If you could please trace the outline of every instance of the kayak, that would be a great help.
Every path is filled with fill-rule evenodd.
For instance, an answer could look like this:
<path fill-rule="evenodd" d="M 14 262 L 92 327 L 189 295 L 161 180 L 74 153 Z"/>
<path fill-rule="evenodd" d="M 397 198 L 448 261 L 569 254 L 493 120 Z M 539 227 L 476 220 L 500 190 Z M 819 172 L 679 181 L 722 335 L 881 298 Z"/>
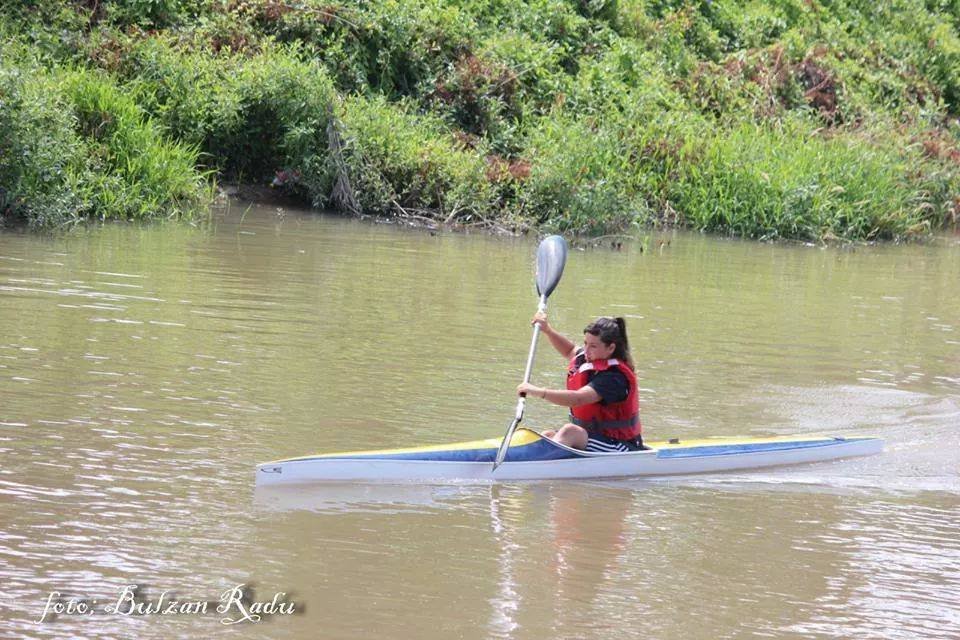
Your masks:
<path fill-rule="evenodd" d="M 697 474 L 816 462 L 876 454 L 883 450 L 883 440 L 873 437 L 798 436 L 757 438 L 715 438 L 647 443 L 648 449 L 633 452 L 595 453 L 569 448 L 526 428 L 518 428 L 514 433 L 504 462 L 494 470 L 493 465 L 500 443 L 500 438 L 450 444 L 397 449 L 321 454 L 280 460 L 259 464 L 256 473 L 256 485 L 329 481 L 497 481 L 606 478 L 638 476 L 663 476 Z"/>

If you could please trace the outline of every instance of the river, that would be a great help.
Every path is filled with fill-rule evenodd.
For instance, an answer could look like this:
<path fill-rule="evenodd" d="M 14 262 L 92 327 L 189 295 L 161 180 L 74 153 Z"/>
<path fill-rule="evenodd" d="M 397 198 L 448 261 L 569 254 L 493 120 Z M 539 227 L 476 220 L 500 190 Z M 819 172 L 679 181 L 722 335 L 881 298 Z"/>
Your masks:
<path fill-rule="evenodd" d="M 646 439 L 800 434 L 881 435 L 885 453 L 857 460 L 676 479 L 542 482 L 495 485 L 318 485 L 283 491 L 253 491 L 256 462 L 323 451 L 406 446 L 501 436 L 511 418 L 529 341 L 536 239 L 420 230 L 236 202 L 203 225 L 103 225 L 51 237 L 5 230 L 0 239 L 0 637 L 209 637 L 481 639 L 958 638 L 960 626 L 960 239 L 947 235 L 928 244 L 830 247 L 754 243 L 685 233 L 651 234 L 621 246 L 573 246 L 562 281 L 550 300 L 551 324 L 574 339 L 597 314 L 624 315 L 637 364 Z M 242 583 L 248 602 L 286 602 L 290 609 L 238 624 L 240 605 L 216 613 L 218 598 Z M 124 592 L 135 584 L 140 603 L 207 602 L 209 610 L 129 615 Z M 534 369 L 534 383 L 562 387 L 564 365 L 543 340 Z M 560 424 L 563 410 L 531 400 L 523 424 L 540 428 Z"/>

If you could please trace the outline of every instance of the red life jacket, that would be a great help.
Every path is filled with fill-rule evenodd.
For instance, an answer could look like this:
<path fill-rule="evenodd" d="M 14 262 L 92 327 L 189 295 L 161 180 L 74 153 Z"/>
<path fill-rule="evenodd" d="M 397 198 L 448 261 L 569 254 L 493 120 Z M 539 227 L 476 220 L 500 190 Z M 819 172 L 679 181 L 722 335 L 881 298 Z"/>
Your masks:
<path fill-rule="evenodd" d="M 642 428 L 639 417 L 639 406 L 635 373 L 626 364 L 614 359 L 600 360 L 592 362 L 578 361 L 582 356 L 582 351 L 571 360 L 568 372 L 567 383 L 567 390 L 577 390 L 587 385 L 594 372 L 616 369 L 624 375 L 628 383 L 628 395 L 624 401 L 604 405 L 598 402 L 571 408 L 571 421 L 587 430 L 589 434 L 597 434 L 620 440 L 631 440 L 640 436 Z"/>

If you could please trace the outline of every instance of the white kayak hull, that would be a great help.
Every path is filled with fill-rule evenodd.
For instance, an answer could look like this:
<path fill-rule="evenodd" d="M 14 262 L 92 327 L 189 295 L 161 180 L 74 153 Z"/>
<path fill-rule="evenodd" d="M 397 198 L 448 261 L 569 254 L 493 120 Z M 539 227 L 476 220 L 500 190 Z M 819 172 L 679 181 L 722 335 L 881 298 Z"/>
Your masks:
<path fill-rule="evenodd" d="M 781 438 L 722 438 L 684 442 L 654 443 L 649 450 L 625 453 L 586 453 L 566 448 L 525 429 L 519 429 L 515 435 L 506 461 L 493 471 L 492 458 L 499 442 L 495 440 L 432 447 L 310 456 L 258 464 L 255 481 L 259 485 L 329 481 L 460 481 L 473 482 L 687 475 L 817 462 L 876 454 L 883 450 L 883 440 L 867 437 L 843 438 L 816 436 Z"/>

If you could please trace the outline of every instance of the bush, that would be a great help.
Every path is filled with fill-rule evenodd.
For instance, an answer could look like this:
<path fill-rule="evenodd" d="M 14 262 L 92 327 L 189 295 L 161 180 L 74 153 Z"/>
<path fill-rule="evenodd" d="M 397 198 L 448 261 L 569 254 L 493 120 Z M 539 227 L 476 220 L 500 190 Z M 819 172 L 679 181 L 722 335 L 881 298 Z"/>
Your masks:
<path fill-rule="evenodd" d="M 566 78 L 561 88 L 564 96 L 563 108 L 565 112 L 580 116 L 615 117 L 628 109 L 637 118 L 647 119 L 660 113 L 687 109 L 687 102 L 675 89 L 671 80 L 660 68 L 654 56 L 636 43 L 628 42 L 619 42 L 607 49 L 600 57 L 582 63 L 577 75 Z"/>
<path fill-rule="evenodd" d="M 2 122 L 5 191 L 3 207 L 33 216 L 74 207 L 78 215 L 146 216 L 137 203 L 176 213 L 190 173 L 178 171 L 198 149 L 205 167 L 233 181 L 263 182 L 276 176 L 298 195 L 324 207 L 334 189 L 343 196 L 348 173 L 364 210 L 391 215 L 400 212 L 445 219 L 483 218 L 591 232 L 623 229 L 637 223 L 679 224 L 756 237 L 911 237 L 957 215 L 960 139 L 954 122 L 960 110 L 960 14 L 957 0 L 821 0 L 531 0 L 525 3 L 479 0 L 341 0 L 126 0 L 27 2 L 0 8 L 0 42 L 7 59 Z M 328 135 L 331 109 L 341 116 L 345 147 L 332 155 Z M 131 157 L 130 148 L 154 145 L 159 165 Z M 11 75 L 19 65 L 37 77 Z"/>
<path fill-rule="evenodd" d="M 440 219 L 465 219 L 488 216 L 493 203 L 494 192 L 486 176 L 486 164 L 481 154 L 464 148 L 446 129 L 442 121 L 434 117 L 414 115 L 409 108 L 388 103 L 381 98 L 368 99 L 359 97 L 346 100 L 342 105 L 341 114 L 347 142 L 345 157 L 354 189 L 364 210 L 384 214 L 395 214 L 402 210 L 415 210 L 421 214 Z"/>
<path fill-rule="evenodd" d="M 88 164 L 83 189 L 86 213 L 102 218 L 118 217 L 122 218 L 177 217 L 189 214 L 200 200 L 202 189 L 202 176 L 196 172 L 198 150 L 194 147 L 165 139 L 152 121 L 146 118 L 136 102 L 106 76 L 90 71 L 66 72 L 62 77 L 62 85 L 67 99 L 72 105 L 78 131 L 84 139 Z"/>
<path fill-rule="evenodd" d="M 53 92 L 47 79 L 30 70 L 8 66 L 0 56 L 0 216 L 24 218 L 39 226 L 47 226 L 64 222 L 74 216 L 82 203 L 75 187 L 76 175 L 84 164 L 83 143 L 75 131 L 69 103 L 60 94 Z"/>
<path fill-rule="evenodd" d="M 922 234 L 943 223 L 946 215 L 942 196 L 960 187 L 955 175 L 935 173 L 915 149 L 903 150 L 869 141 L 858 135 L 817 136 L 803 120 L 789 122 L 782 128 L 748 124 L 713 135 L 692 131 L 685 134 L 683 146 L 673 149 L 676 173 L 664 185 L 664 193 L 689 224 L 699 229 L 726 232 L 753 238 L 848 239 L 902 239 Z"/>
<path fill-rule="evenodd" d="M 519 205 L 525 214 L 558 230 L 596 234 L 623 230 L 636 222 L 648 222 L 649 214 L 637 182 L 638 174 L 632 169 L 632 158 L 626 153 L 615 127 L 606 126 L 593 119 L 575 119 L 563 113 L 544 116 L 528 141 L 526 152 L 533 160 L 529 177 L 519 188 Z"/>
<path fill-rule="evenodd" d="M 478 55 L 485 59 L 493 60 L 509 69 L 516 80 L 512 82 L 511 89 L 518 105 L 526 105 L 537 113 L 546 113 L 554 103 L 562 89 L 565 75 L 562 65 L 562 56 L 558 48 L 551 43 L 530 38 L 527 34 L 515 29 L 503 29 L 485 38 L 479 45 Z M 520 115 L 512 112 L 507 116 Z"/>
<path fill-rule="evenodd" d="M 203 150 L 207 165 L 220 171 L 228 178 L 259 182 L 268 181 L 279 171 L 300 175 L 327 153 L 326 129 L 329 111 L 335 96 L 332 84 L 321 65 L 306 59 L 298 47 L 266 45 L 254 55 L 180 50 L 173 41 L 150 37 L 134 45 L 121 72 L 136 84 L 138 99 L 157 119 L 173 137 L 188 141 Z"/>
<path fill-rule="evenodd" d="M 302 2 L 245 2 L 238 10 L 238 14 L 255 21 L 260 30 L 283 41 L 307 44 L 323 56 L 329 70 L 343 88 L 349 91 L 363 91 L 371 88 L 393 98 L 404 96 L 421 96 L 431 91 L 436 80 L 448 65 L 472 51 L 476 27 L 469 13 L 442 0 L 391 0 L 384 2 L 347 2 L 338 5 L 318 0 L 306 0 Z"/>
<path fill-rule="evenodd" d="M 12 66 L 0 59 L 0 182 L 3 186 L 2 213 L 27 219 L 33 226 L 58 226 L 82 217 L 115 218 L 181 217 L 194 215 L 209 198 L 202 175 L 196 171 L 197 150 L 165 139 L 134 103 L 108 77 L 88 71 L 50 71 Z"/>
<path fill-rule="evenodd" d="M 101 0 L 90 4 L 103 14 L 107 21 L 120 25 L 136 25 L 152 28 L 171 26 L 197 14 L 203 8 L 203 0 Z"/>

